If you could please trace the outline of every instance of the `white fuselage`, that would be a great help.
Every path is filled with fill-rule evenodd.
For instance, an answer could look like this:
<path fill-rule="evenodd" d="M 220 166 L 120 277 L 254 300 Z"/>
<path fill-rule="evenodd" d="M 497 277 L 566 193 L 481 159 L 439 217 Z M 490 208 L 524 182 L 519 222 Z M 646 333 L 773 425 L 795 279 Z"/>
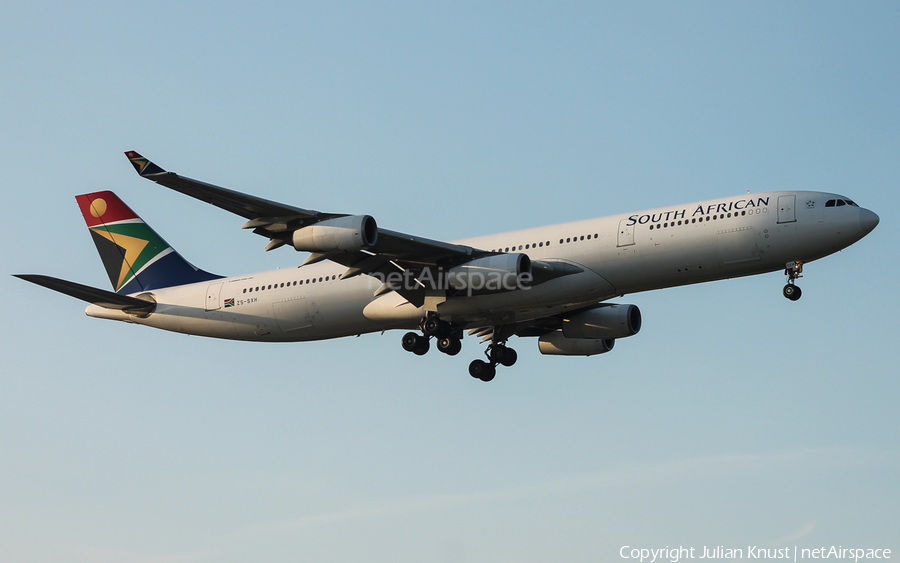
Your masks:
<path fill-rule="evenodd" d="M 878 220 L 872 212 L 852 205 L 825 207 L 827 201 L 846 197 L 822 192 L 786 191 L 745 195 L 472 238 L 453 242 L 488 251 L 526 253 L 532 261 L 572 264 L 582 271 L 521 289 L 489 294 L 430 299 L 421 307 L 415 307 L 394 291 L 375 297 L 382 282 L 365 274 L 341 280 L 346 267 L 326 262 L 150 291 L 157 304 L 156 311 L 144 318 L 92 305 L 85 310 L 88 315 L 132 322 L 182 333 L 239 340 L 278 341 L 318 340 L 397 328 L 415 328 L 427 311 L 437 311 L 443 319 L 465 327 L 478 327 L 537 319 L 636 292 L 782 270 L 789 261 L 809 262 L 847 247 L 867 234 Z"/>

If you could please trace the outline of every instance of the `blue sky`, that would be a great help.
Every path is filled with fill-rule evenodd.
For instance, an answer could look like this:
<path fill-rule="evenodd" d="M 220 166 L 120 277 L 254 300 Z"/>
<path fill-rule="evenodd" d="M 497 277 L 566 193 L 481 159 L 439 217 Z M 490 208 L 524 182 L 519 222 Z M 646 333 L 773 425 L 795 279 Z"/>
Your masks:
<path fill-rule="evenodd" d="M 0 6 L 0 159 L 4 187 L 2 263 L 6 273 L 43 273 L 101 287 L 109 283 L 73 200 L 76 194 L 112 188 L 187 258 L 210 272 L 236 274 L 296 265 L 305 257 L 287 249 L 263 253 L 264 240 L 240 229 L 241 219 L 137 178 L 122 152 L 133 149 L 179 173 L 308 209 L 372 214 L 385 227 L 444 240 L 757 191 L 805 188 L 843 193 L 882 216 L 878 229 L 857 244 L 806 268 L 802 301 L 781 298 L 782 275 L 774 274 L 628 296 L 644 313 L 643 331 L 603 357 L 543 358 L 531 339 L 514 343 L 521 360 L 486 386 L 464 372 L 481 348 L 469 339 L 458 357 L 403 353 L 397 333 L 314 343 L 271 345 L 207 340 L 86 318 L 82 303 L 1 275 L 0 466 L 0 559 L 25 562 L 390 561 L 478 562 L 617 561 L 619 547 L 790 545 L 900 548 L 900 432 L 897 372 L 897 182 L 900 177 L 900 8 L 894 3 L 337 3 L 90 2 L 9 2 Z"/>

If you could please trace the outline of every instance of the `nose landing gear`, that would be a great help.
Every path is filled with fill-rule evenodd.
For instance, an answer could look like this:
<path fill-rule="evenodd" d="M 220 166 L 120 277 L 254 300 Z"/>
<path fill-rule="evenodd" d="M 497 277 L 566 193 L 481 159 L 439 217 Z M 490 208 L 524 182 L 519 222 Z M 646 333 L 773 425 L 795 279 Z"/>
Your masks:
<path fill-rule="evenodd" d="M 790 300 L 795 301 L 799 299 L 802 293 L 800 287 L 796 286 L 794 282 L 798 278 L 802 277 L 803 265 L 802 261 L 791 261 L 786 264 L 785 274 L 788 278 L 788 282 L 783 289 L 783 295 Z"/>

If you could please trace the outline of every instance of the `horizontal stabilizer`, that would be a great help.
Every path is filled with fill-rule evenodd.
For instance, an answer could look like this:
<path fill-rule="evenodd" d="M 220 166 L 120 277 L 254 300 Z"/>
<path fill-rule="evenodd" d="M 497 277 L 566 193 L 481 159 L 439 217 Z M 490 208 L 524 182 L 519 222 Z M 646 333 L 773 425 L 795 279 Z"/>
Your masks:
<path fill-rule="evenodd" d="M 27 274 L 14 274 L 14 276 L 24 280 L 90 303 L 106 308 L 138 313 L 151 313 L 155 308 L 157 303 L 127 296 L 104 290 L 48 276 Z"/>

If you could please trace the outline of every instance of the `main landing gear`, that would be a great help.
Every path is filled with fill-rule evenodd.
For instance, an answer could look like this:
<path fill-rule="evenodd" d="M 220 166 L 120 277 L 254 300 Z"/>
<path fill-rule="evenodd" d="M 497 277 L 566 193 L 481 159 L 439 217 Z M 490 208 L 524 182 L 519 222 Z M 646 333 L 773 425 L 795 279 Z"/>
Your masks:
<path fill-rule="evenodd" d="M 498 364 L 509 368 L 517 362 L 517 354 L 514 349 L 508 347 L 502 342 L 491 343 L 485 353 L 490 362 L 477 359 L 472 361 L 469 366 L 469 374 L 473 377 L 481 380 L 485 382 L 491 381 L 496 375 L 496 367 Z"/>
<path fill-rule="evenodd" d="M 404 334 L 401 342 L 404 349 L 417 355 L 425 355 L 430 349 L 430 342 L 433 337 L 436 341 L 437 350 L 445 354 L 455 357 L 461 350 L 461 346 L 462 328 L 442 320 L 437 315 L 430 315 L 421 322 L 420 327 L 422 334 L 411 332 Z M 496 366 L 501 365 L 507 367 L 513 366 L 517 360 L 517 352 L 506 345 L 504 340 L 494 339 L 485 352 L 488 362 L 477 359 L 471 362 L 468 369 L 471 376 L 486 382 L 493 380 L 496 374 Z M 495 333 L 494 338 L 500 337 Z"/>
<path fill-rule="evenodd" d="M 783 289 L 783 295 L 790 300 L 795 301 L 799 299 L 802 293 L 800 287 L 796 286 L 794 282 L 798 278 L 802 277 L 803 265 L 802 261 L 791 261 L 786 264 L 785 274 L 788 278 L 788 282 Z"/>
<path fill-rule="evenodd" d="M 404 349 L 417 355 L 423 355 L 430 350 L 430 341 L 432 337 L 436 339 L 437 349 L 443 353 L 452 356 L 457 355 L 461 350 L 461 331 L 449 323 L 436 316 L 429 316 L 423 320 L 420 327 L 423 334 L 419 335 L 414 332 L 409 332 L 404 335 L 401 342 Z"/>
<path fill-rule="evenodd" d="M 430 349 L 430 337 L 412 332 L 408 332 L 403 337 L 401 342 L 404 349 L 417 355 L 425 355 Z M 451 356 L 455 356 L 460 352 L 462 347 L 461 340 L 457 337 L 451 335 L 436 338 L 437 349 L 443 353 Z"/>

